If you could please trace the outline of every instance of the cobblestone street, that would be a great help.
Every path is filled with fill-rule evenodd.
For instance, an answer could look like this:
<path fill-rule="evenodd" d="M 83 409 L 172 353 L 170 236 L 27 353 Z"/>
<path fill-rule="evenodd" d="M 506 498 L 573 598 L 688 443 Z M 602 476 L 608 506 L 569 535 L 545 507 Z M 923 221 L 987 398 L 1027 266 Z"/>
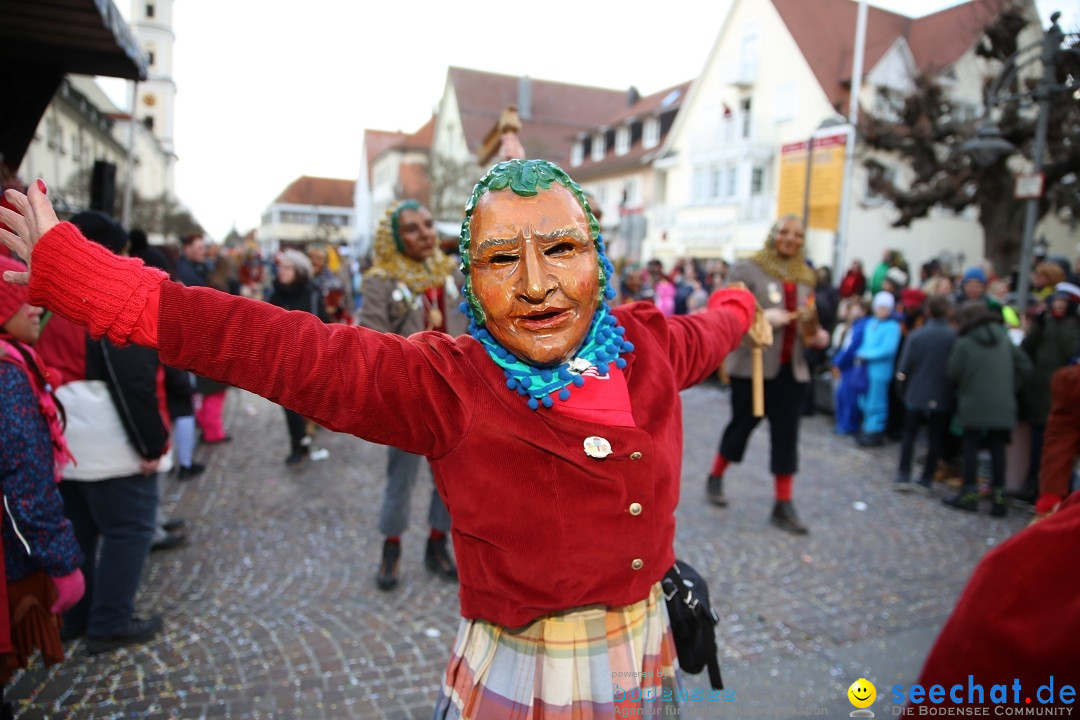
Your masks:
<path fill-rule="evenodd" d="M 167 630 L 151 644 L 89 658 L 80 640 L 68 645 L 69 660 L 47 672 L 39 664 L 14 679 L 8 693 L 20 718 L 342 718 L 389 719 L 428 718 L 458 622 L 456 586 L 433 577 L 422 567 L 428 483 L 414 494 L 413 524 L 403 540 L 402 587 L 390 595 L 376 590 L 373 578 L 382 541 L 376 529 L 386 449 L 321 429 L 314 442 L 330 456 L 290 470 L 282 462 L 289 448 L 282 410 L 255 396 L 231 390 L 226 420 L 234 442 L 197 451 L 208 472 L 191 482 L 164 481 L 164 503 L 173 515 L 187 518 L 189 543 L 179 549 L 152 554 L 138 605 L 141 614 L 163 613 Z M 716 386 L 704 385 L 683 393 L 686 439 L 676 552 L 708 577 L 721 622 L 724 675 L 734 701 L 683 708 L 683 717 L 738 716 L 753 708 L 777 718 L 797 715 L 797 706 L 818 708 L 832 717 L 848 716 L 847 686 L 862 675 L 878 685 L 878 715 L 889 714 L 887 687 L 911 681 L 976 561 L 990 548 L 1021 528 L 1028 518 L 1013 510 L 1006 519 L 949 511 L 935 496 L 896 494 L 891 487 L 897 447 L 865 450 L 831 433 L 831 417 L 806 418 L 794 499 L 812 534 L 796 539 L 767 525 L 772 499 L 767 427 L 755 433 L 746 462 L 728 471 L 726 487 L 732 505 L 723 511 L 704 502 L 704 479 L 729 411 L 729 400 Z M 706 687 L 704 677 L 688 677 L 688 687 Z"/>

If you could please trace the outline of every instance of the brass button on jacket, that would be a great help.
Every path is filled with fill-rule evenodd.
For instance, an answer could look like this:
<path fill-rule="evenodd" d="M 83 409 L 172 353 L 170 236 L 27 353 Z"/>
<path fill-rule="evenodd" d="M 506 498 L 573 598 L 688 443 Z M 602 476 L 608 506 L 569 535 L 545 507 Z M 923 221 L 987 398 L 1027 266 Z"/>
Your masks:
<path fill-rule="evenodd" d="M 642 453 L 636 451 L 632 453 L 629 456 L 631 460 L 638 460 L 642 458 Z"/>
<path fill-rule="evenodd" d="M 642 511 L 642 507 L 640 503 L 635 502 L 631 503 L 628 509 L 631 515 L 636 516 L 640 515 Z"/>
<path fill-rule="evenodd" d="M 642 569 L 643 565 L 644 565 L 643 561 L 639 558 L 635 558 L 631 564 L 632 569 L 636 571 Z"/>

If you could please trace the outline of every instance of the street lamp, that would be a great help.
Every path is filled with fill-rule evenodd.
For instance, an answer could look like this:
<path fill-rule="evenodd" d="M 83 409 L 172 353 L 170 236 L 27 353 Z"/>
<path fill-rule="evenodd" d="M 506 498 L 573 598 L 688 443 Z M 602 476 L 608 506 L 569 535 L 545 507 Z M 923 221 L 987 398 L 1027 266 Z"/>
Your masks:
<path fill-rule="evenodd" d="M 1035 188 L 1024 193 L 1026 203 L 1017 292 L 1022 311 L 1026 307 L 1030 284 L 1030 273 L 1027 267 L 1033 250 L 1033 238 L 1043 180 L 1042 172 L 1047 139 L 1051 99 L 1055 94 L 1076 91 L 1077 78 L 1070 77 L 1063 83 L 1057 83 L 1055 71 L 1058 60 L 1065 54 L 1080 55 L 1080 50 L 1074 47 L 1064 47 L 1067 34 L 1062 31 L 1058 24 L 1061 13 L 1056 11 L 1051 17 L 1051 25 L 1046 30 L 1040 43 L 1035 43 L 1019 50 L 1007 59 L 1000 73 L 989 87 L 986 102 L 986 115 L 975 136 L 960 146 L 961 151 L 971 154 L 980 165 L 987 166 L 993 164 L 1004 155 L 1014 153 L 1017 149 L 1003 137 L 997 124 L 990 116 L 995 106 L 1012 101 L 1036 101 L 1038 108 L 1035 140 L 1032 159 L 1032 171 L 1027 177 L 1034 181 Z M 1043 71 L 1038 83 L 1033 89 L 1002 94 L 1003 89 L 1011 90 L 1019 70 L 1036 62 L 1041 62 Z M 1076 37 L 1077 33 L 1070 33 L 1068 37 Z"/>

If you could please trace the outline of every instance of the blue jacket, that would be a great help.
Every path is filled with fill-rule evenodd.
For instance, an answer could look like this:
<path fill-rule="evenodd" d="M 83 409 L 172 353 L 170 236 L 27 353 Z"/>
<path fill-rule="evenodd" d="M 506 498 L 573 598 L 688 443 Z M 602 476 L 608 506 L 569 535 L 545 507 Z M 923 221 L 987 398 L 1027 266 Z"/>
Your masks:
<path fill-rule="evenodd" d="M 854 367 L 856 356 L 862 344 L 866 326 L 869 318 L 864 317 L 855 321 L 845 339 L 832 359 L 832 364 L 842 372 L 847 372 Z"/>
<path fill-rule="evenodd" d="M 892 318 L 881 320 L 874 317 L 869 319 L 864 334 L 862 344 L 857 353 L 858 358 L 866 362 L 869 378 L 873 381 L 878 381 L 892 379 L 894 364 L 902 336 L 900 324 Z"/>

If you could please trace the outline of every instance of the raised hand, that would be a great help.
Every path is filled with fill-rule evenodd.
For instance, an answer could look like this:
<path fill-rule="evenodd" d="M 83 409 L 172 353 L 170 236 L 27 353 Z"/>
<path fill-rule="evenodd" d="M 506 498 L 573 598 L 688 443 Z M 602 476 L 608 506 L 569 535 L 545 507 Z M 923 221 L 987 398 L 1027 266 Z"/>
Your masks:
<path fill-rule="evenodd" d="M 0 206 L 0 219 L 10 230 L 0 228 L 0 240 L 27 263 L 28 272 L 5 271 L 2 278 L 8 282 L 25 285 L 29 283 L 33 247 L 41 237 L 60 222 L 47 196 L 47 189 L 43 180 L 37 180 L 29 189 L 27 194 L 8 189 L 3 196 L 14 206 L 15 210 Z"/>

